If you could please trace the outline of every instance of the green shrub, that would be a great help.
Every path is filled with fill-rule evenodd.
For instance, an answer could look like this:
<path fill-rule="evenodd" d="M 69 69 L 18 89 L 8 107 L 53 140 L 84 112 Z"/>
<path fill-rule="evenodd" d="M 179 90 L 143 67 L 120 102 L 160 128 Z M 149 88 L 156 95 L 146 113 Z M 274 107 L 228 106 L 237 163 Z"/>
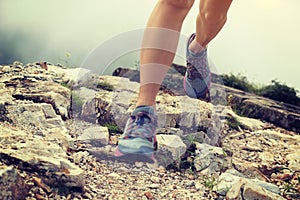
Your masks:
<path fill-rule="evenodd" d="M 217 179 L 213 177 L 207 177 L 206 180 L 204 180 L 203 184 L 205 184 L 203 185 L 211 190 L 213 190 L 214 186 L 218 185 L 217 184 Z"/>
<path fill-rule="evenodd" d="M 239 130 L 239 126 L 240 127 L 242 128 L 243 126 L 238 120 L 236 117 L 229 115 L 230 116 L 226 116 L 226 120 L 228 125 L 231 129 L 238 130 Z"/>
<path fill-rule="evenodd" d="M 274 100 L 291 104 L 300 106 L 300 99 L 297 95 L 297 90 L 284 84 L 283 84 L 276 80 L 272 80 L 272 84 L 263 87 L 259 90 L 258 94 L 267 98 L 273 99 Z"/>
<path fill-rule="evenodd" d="M 118 125 L 117 125 L 113 123 L 105 123 L 104 126 L 107 127 L 110 134 L 115 133 L 122 133 L 122 132 Z"/>
<path fill-rule="evenodd" d="M 284 84 L 283 84 L 276 80 L 272 80 L 272 83 L 269 85 L 259 87 L 256 85 L 249 82 L 246 77 L 241 75 L 242 74 L 235 75 L 231 74 L 229 75 L 220 75 L 223 81 L 223 84 L 226 86 L 245 91 L 245 92 L 249 92 L 274 100 L 299 106 L 300 106 L 300 99 L 297 95 L 297 90 Z"/>
<path fill-rule="evenodd" d="M 224 85 L 227 86 L 237 89 L 242 90 L 246 92 L 251 92 L 255 93 L 257 89 L 257 87 L 250 83 L 249 82 L 246 77 L 241 75 L 242 74 L 235 75 L 231 74 L 227 75 L 228 74 L 225 74 L 221 75 L 221 76 Z"/>
<path fill-rule="evenodd" d="M 76 67 L 72 65 L 71 62 L 71 53 L 67 52 L 65 54 L 65 58 L 64 59 L 60 59 L 64 62 L 64 66 L 67 68 L 74 68 Z"/>
<path fill-rule="evenodd" d="M 84 103 L 84 99 L 76 92 L 73 91 L 72 93 L 71 100 L 71 109 L 72 113 L 80 113 L 82 111 L 82 107 Z"/>
<path fill-rule="evenodd" d="M 73 88 L 72 87 L 71 85 L 66 82 L 61 82 L 60 85 L 69 89 Z"/>

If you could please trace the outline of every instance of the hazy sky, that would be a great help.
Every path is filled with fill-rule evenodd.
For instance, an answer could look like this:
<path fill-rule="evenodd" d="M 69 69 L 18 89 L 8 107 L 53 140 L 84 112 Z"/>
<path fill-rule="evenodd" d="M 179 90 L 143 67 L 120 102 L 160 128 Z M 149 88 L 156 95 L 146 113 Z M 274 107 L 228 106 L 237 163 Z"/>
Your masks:
<path fill-rule="evenodd" d="M 29 62 L 44 60 L 55 63 L 59 62 L 63 63 L 66 51 L 72 54 L 69 62 L 78 65 L 88 56 L 89 52 L 114 36 L 130 31 L 143 28 L 151 11 L 155 4 L 155 0 L 73 0 L 0 0 L 0 58 L 6 48 L 12 48 L 18 60 Z M 299 64 L 300 52 L 300 0 L 234 0 L 232 6 L 229 11 L 227 23 L 222 31 L 211 43 L 209 47 L 209 56 L 220 73 L 242 73 L 252 82 L 265 84 L 269 83 L 275 78 L 293 87 L 300 89 L 300 68 Z M 194 31 L 196 14 L 199 0 L 196 0 L 195 4 L 185 21 L 182 30 L 182 34 L 188 35 Z"/>

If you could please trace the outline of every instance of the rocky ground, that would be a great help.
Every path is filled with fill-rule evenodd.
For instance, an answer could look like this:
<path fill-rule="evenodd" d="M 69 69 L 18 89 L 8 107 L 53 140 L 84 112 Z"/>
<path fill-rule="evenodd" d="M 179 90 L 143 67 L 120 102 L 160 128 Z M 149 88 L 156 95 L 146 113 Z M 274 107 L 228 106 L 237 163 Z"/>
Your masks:
<path fill-rule="evenodd" d="M 298 128 L 299 108 L 292 108 L 285 105 L 218 85 L 213 86 L 211 104 L 180 95 L 180 86 L 169 86 L 174 75 L 173 73 L 157 98 L 157 109 L 159 117 L 157 162 L 153 163 L 137 162 L 115 159 L 113 152 L 120 134 L 136 99 L 139 84 L 123 77 L 97 76 L 85 69 L 69 69 L 45 63 L 24 64 L 17 62 L 0 67 L 0 199 L 211 199 L 300 199 L 300 138 Z M 243 107 L 242 111 L 252 117 L 236 115 L 237 107 Z"/>

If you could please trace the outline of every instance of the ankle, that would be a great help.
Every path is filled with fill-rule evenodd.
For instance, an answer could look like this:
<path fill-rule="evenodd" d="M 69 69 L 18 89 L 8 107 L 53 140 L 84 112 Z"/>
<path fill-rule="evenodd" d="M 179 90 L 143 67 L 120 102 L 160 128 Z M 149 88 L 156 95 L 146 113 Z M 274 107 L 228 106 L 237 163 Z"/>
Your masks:
<path fill-rule="evenodd" d="M 200 53 L 206 49 L 206 47 L 204 47 L 197 42 L 195 41 L 197 40 L 193 40 L 190 44 L 189 47 L 189 51 L 193 54 L 195 55 Z"/>
<path fill-rule="evenodd" d="M 138 101 L 135 106 L 136 108 L 140 106 L 147 106 L 155 108 L 156 102 L 150 101 Z"/>

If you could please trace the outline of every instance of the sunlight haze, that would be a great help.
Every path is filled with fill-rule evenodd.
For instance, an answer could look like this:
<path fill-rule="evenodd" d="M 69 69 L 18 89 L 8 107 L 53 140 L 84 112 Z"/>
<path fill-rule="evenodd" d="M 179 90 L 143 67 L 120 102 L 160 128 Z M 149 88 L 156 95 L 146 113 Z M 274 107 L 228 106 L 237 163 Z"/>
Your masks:
<path fill-rule="evenodd" d="M 11 0 L 0 0 L 0 32 L 2 40 L 0 40 L 0 63 L 19 60 L 25 63 L 45 60 L 54 63 L 63 63 L 66 51 L 70 53 L 72 65 L 79 65 L 91 51 L 103 42 L 108 40 L 114 36 L 130 31 L 143 28 L 156 2 L 152 0 L 112 0 L 108 1 L 98 0 L 83 1 L 79 0 L 54 0 L 50 1 L 30 0 L 23 1 Z M 267 84 L 276 79 L 300 90 L 299 74 L 300 76 L 299 58 L 300 36 L 299 15 L 300 0 L 252 0 L 250 1 L 233 1 L 232 6 L 229 11 L 227 24 L 217 37 L 212 41 L 209 47 L 209 57 L 215 65 L 220 73 L 240 73 L 248 78 L 252 82 L 260 84 Z M 182 34 L 187 35 L 195 31 L 195 18 L 197 14 L 199 0 L 197 0 L 186 19 L 182 28 Z M 8 60 L 4 60 L 5 54 L 8 50 L 13 54 L 14 58 L 7 57 Z M 137 61 L 133 59 L 123 66 L 132 65 Z M 180 64 L 184 64 L 184 60 L 179 60 Z"/>

